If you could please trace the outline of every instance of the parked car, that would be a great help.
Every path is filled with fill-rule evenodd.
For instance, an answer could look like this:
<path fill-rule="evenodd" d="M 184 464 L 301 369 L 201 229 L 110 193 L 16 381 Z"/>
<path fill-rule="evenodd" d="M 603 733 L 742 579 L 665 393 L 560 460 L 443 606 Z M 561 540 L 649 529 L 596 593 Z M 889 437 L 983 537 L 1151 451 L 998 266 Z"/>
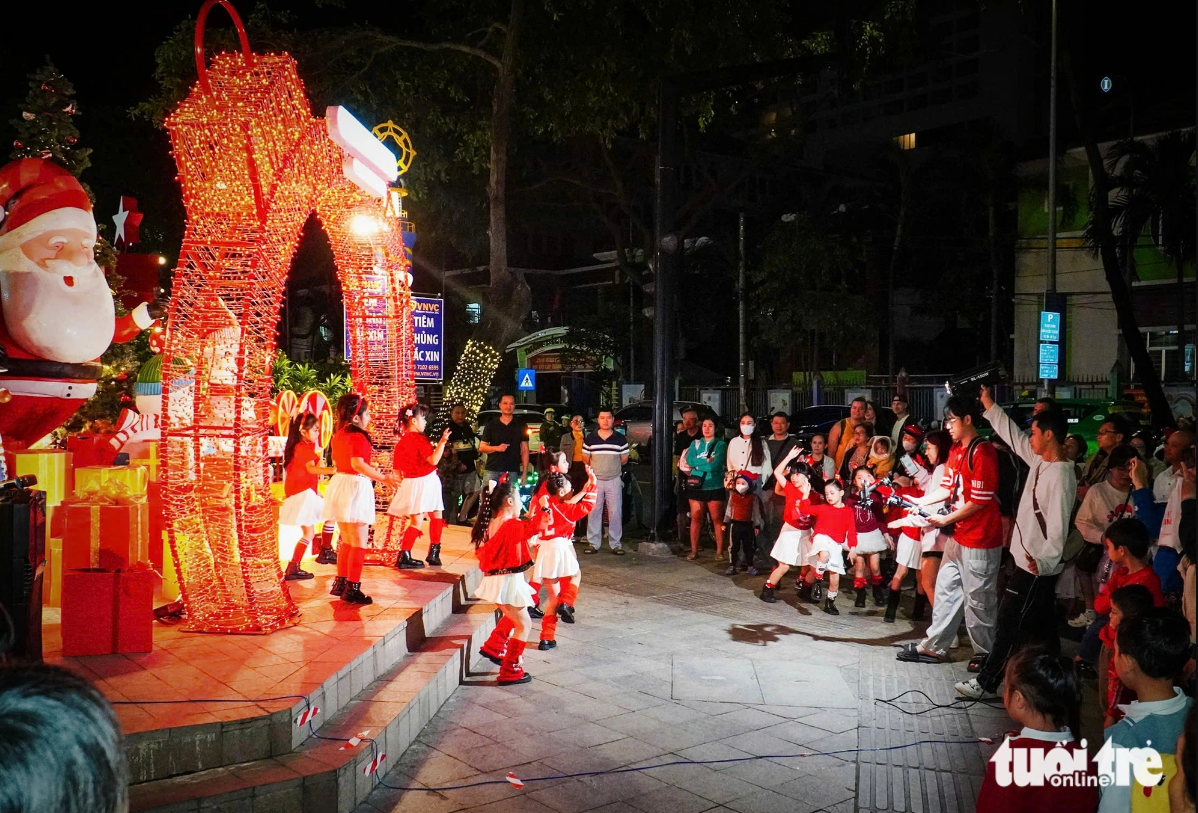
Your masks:
<path fill-rule="evenodd" d="M 802 446 L 808 447 L 812 436 L 818 433 L 827 435 L 838 422 L 850 415 L 850 407 L 846 405 L 819 405 L 801 409 L 790 416 L 790 433 L 795 436 Z M 875 411 L 882 428 L 893 426 L 896 417 L 890 408 L 875 405 Z M 769 417 L 758 418 L 758 428 L 769 432 Z"/>
<path fill-rule="evenodd" d="M 1132 401 L 1113 401 L 1105 399 L 1057 399 L 1057 405 L 1065 414 L 1070 432 L 1084 437 L 1092 449 L 1096 446 L 1098 429 L 1109 415 L 1120 414 L 1130 423 L 1133 433 L 1149 423 L 1139 403 Z M 1035 400 L 1029 399 L 1001 404 L 1004 410 L 1018 426 L 1028 428 Z M 981 434 L 989 436 L 991 430 L 989 424 L 978 427 Z"/>
<path fill-rule="evenodd" d="M 513 412 L 513 416 L 525 422 L 530 454 L 539 452 L 541 447 L 539 436 L 541 423 L 545 420 L 543 412 L 528 408 L 530 405 L 517 404 Z M 476 420 L 476 430 L 481 434 L 482 428 L 490 421 L 499 417 L 501 413 L 498 409 L 489 409 L 478 412 Z"/>
<path fill-rule="evenodd" d="M 651 438 L 653 426 L 653 402 L 645 400 L 631 404 L 614 412 L 615 428 L 625 434 L 632 446 L 648 446 Z M 718 433 L 721 422 L 719 417 L 710 407 L 701 403 L 685 401 L 675 401 L 673 410 L 671 426 L 682 420 L 681 414 L 684 409 L 695 409 L 700 421 L 710 418 L 716 421 Z"/>

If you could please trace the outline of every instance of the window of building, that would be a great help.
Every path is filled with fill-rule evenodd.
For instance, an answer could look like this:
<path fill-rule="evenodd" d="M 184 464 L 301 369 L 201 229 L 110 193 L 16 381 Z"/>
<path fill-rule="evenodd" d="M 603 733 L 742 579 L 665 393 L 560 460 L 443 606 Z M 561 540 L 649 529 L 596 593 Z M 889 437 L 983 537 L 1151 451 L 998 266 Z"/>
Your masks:
<path fill-rule="evenodd" d="M 910 150 L 915 148 L 916 144 L 916 133 L 909 133 L 896 137 L 894 140 L 897 146 L 902 150 Z"/>
<path fill-rule="evenodd" d="M 928 98 L 926 94 L 921 94 L 910 97 L 908 101 L 907 108 L 910 111 L 926 108 L 928 103 Z"/>
<path fill-rule="evenodd" d="M 1155 368 L 1162 379 L 1167 381 L 1182 378 L 1190 379 L 1194 377 L 1194 359 L 1195 349 L 1192 339 L 1192 327 L 1187 332 L 1188 341 L 1185 348 L 1185 355 L 1181 362 L 1182 369 L 1179 371 L 1177 330 L 1149 330 L 1144 332 L 1146 343 Z"/>
<path fill-rule="evenodd" d="M 935 105 L 944 104 L 951 102 L 953 95 L 951 87 L 945 87 L 933 91 L 931 95 L 931 104 Z"/>
<path fill-rule="evenodd" d="M 467 303 L 466 308 L 466 316 L 468 324 L 479 324 L 481 317 L 481 312 L 482 308 L 480 303 Z"/>

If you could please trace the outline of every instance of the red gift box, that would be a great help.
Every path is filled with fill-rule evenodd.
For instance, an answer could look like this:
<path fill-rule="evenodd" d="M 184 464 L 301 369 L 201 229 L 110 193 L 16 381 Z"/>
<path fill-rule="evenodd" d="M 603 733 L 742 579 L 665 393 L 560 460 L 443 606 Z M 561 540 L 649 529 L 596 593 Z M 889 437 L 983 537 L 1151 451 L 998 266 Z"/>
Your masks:
<path fill-rule="evenodd" d="M 152 636 L 154 573 L 148 570 L 108 571 L 88 568 L 64 571 L 63 578 L 61 621 L 63 655 L 68 657 L 105 654 L 147 652 L 152 651 Z"/>
<path fill-rule="evenodd" d="M 98 504 L 71 500 L 63 503 L 57 510 L 64 515 L 62 553 L 64 571 L 70 569 L 99 568 L 111 570 L 126 568 L 137 563 L 149 561 L 149 506 L 145 501 L 126 504 Z"/>
<path fill-rule="evenodd" d="M 67 450 L 73 454 L 72 462 L 75 467 L 94 466 L 111 466 L 118 452 L 112 445 L 112 440 L 116 433 L 103 433 L 99 434 L 79 435 L 67 436 L 66 441 Z"/>

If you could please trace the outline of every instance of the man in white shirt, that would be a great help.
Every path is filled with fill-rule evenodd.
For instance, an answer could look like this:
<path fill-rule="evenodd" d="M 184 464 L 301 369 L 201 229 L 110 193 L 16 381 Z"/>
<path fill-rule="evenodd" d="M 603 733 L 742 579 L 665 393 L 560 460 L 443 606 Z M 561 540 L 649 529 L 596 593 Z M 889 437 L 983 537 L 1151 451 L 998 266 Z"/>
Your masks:
<path fill-rule="evenodd" d="M 1062 557 L 1077 486 L 1074 466 L 1064 453 L 1063 445 L 1068 429 L 1067 420 L 1061 412 L 1049 409 L 1033 416 L 1030 436 L 1026 435 L 994 401 L 988 388 L 983 387 L 980 395 L 985 417 L 996 432 L 1030 468 L 1016 516 L 1010 551 L 1017 567 L 1007 584 L 999 606 L 994 645 L 977 677 L 955 684 L 958 693 L 976 699 L 996 691 L 1002 682 L 1006 662 L 1017 646 L 1033 641 L 1057 645 L 1054 604 L 1056 583 L 1063 568 Z"/>
<path fill-rule="evenodd" d="M 1153 485 L 1154 498 L 1156 502 L 1167 502 L 1175 479 L 1181 473 L 1181 462 L 1184 452 L 1195 445 L 1195 434 L 1189 430 L 1181 429 L 1173 432 L 1165 443 L 1163 453 L 1166 468 L 1156 476 Z"/>

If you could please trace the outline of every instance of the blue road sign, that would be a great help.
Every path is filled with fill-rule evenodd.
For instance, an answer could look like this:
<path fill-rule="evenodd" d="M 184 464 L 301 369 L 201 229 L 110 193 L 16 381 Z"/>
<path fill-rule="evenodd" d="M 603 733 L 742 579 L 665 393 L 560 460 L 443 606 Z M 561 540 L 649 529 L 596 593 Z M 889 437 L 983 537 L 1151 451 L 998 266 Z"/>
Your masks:
<path fill-rule="evenodd" d="M 1040 325 L 1039 340 L 1042 342 L 1060 342 L 1061 318 L 1060 312 L 1047 311 L 1040 311 Z"/>
<path fill-rule="evenodd" d="M 1059 362 L 1059 345 L 1051 343 L 1041 343 L 1039 346 L 1039 363 L 1057 365 Z"/>
<path fill-rule="evenodd" d="M 1039 376 L 1041 379 L 1054 380 L 1058 378 L 1058 364 L 1039 364 Z"/>
<path fill-rule="evenodd" d="M 516 377 L 517 383 L 517 389 L 520 391 L 536 391 L 536 370 L 529 368 L 518 368 Z"/>

